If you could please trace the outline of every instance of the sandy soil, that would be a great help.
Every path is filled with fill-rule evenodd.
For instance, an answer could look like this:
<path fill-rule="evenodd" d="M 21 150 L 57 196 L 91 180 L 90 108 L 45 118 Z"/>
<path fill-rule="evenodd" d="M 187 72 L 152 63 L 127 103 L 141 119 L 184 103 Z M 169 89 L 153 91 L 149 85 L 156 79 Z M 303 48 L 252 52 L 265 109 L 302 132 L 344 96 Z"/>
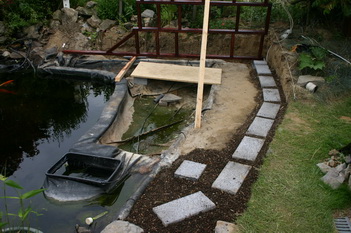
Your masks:
<path fill-rule="evenodd" d="M 207 149 L 223 149 L 232 136 L 235 132 L 237 128 L 241 126 L 245 121 L 250 113 L 256 106 L 255 98 L 258 92 L 250 80 L 250 69 L 247 64 L 235 63 L 224 63 L 226 64 L 216 66 L 222 69 L 222 84 L 215 87 L 215 92 L 214 103 L 211 110 L 205 112 L 200 129 L 194 129 L 189 132 L 184 143 L 181 148 L 182 154 L 188 153 L 196 148 Z"/>

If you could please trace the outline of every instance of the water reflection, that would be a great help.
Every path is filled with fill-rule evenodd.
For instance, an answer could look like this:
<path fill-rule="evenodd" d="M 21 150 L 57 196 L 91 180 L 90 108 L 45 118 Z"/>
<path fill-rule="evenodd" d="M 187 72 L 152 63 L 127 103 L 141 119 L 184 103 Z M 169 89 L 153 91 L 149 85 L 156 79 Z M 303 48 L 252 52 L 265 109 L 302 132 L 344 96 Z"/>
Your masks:
<path fill-rule="evenodd" d="M 90 83 L 79 80 L 70 80 L 52 76 L 48 77 L 38 76 L 31 74 L 16 74 L 0 74 L 0 84 L 10 79 L 14 80 L 11 84 L 0 87 L 6 91 L 0 93 L 0 172 L 6 171 L 7 176 L 12 175 L 18 168 L 24 157 L 32 157 L 39 154 L 38 145 L 44 141 L 61 141 L 74 130 L 78 127 L 81 122 L 85 122 L 87 118 L 87 110 L 89 106 L 87 98 L 92 91 L 95 97 L 103 93 L 106 101 L 113 92 L 113 87 L 110 86 Z"/>

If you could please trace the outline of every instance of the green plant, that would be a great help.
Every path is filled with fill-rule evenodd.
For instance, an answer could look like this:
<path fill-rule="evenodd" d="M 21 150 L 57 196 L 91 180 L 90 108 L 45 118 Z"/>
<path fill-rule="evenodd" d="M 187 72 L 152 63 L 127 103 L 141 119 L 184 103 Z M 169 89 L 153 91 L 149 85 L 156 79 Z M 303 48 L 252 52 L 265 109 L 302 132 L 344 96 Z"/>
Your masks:
<path fill-rule="evenodd" d="M 162 26 L 168 25 L 175 17 L 177 10 L 177 6 L 175 5 L 161 5 L 161 16 Z"/>
<path fill-rule="evenodd" d="M 315 70 L 323 70 L 326 64 L 325 59 L 327 55 L 327 51 L 325 49 L 318 47 L 311 47 L 309 51 L 307 52 L 302 52 L 299 56 L 299 69 L 302 70 L 309 68 Z"/>
<path fill-rule="evenodd" d="M 44 191 L 44 189 L 38 189 L 29 191 L 22 194 L 19 190 L 23 189 L 24 188 L 14 181 L 9 179 L 1 174 L 0 175 L 0 179 L 3 183 L 4 184 L 3 189 L 4 196 L 1 196 L 0 198 L 4 199 L 4 208 L 5 212 L 0 211 L 0 231 L 4 226 L 8 225 L 11 221 L 10 217 L 15 217 L 20 219 L 22 228 L 23 227 L 25 227 L 27 218 L 31 213 L 36 214 L 38 217 L 40 214 L 33 210 L 31 206 L 30 205 L 26 206 L 25 205 L 24 201 Z M 19 200 L 19 206 L 18 213 L 10 213 L 8 212 L 8 208 L 7 201 L 11 199 L 14 199 Z M 6 189 L 6 187 L 13 187 L 18 195 L 16 196 L 7 196 Z"/>

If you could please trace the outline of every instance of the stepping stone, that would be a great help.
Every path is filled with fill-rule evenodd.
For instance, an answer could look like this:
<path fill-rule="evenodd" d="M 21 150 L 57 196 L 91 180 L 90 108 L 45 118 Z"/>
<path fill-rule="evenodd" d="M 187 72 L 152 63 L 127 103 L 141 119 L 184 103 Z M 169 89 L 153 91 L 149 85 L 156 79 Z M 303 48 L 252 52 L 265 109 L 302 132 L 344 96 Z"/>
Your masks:
<path fill-rule="evenodd" d="M 280 108 L 280 104 L 279 104 L 264 102 L 261 107 L 257 114 L 257 116 L 265 117 L 268 118 L 275 119 Z"/>
<path fill-rule="evenodd" d="M 276 87 L 276 84 L 274 78 L 271 76 L 258 76 L 260 83 L 261 87 Z"/>
<path fill-rule="evenodd" d="M 161 205 L 153 208 L 153 211 L 158 217 L 162 222 L 164 226 L 168 226 L 170 224 L 179 222 L 185 219 L 201 213 L 206 212 L 215 208 L 215 204 L 206 196 L 200 191 L 193 194 L 183 197 Z"/>
<path fill-rule="evenodd" d="M 201 175 L 205 169 L 207 165 L 187 160 L 184 160 L 182 163 L 175 172 L 175 176 L 181 178 L 186 178 L 192 180 L 198 180 Z"/>
<path fill-rule="evenodd" d="M 263 60 L 254 60 L 253 63 L 255 66 L 258 65 L 267 65 L 267 62 Z"/>
<path fill-rule="evenodd" d="M 270 89 L 264 88 L 262 89 L 263 93 L 263 97 L 264 101 L 273 102 L 279 102 L 281 101 L 279 91 L 278 89 Z"/>
<path fill-rule="evenodd" d="M 215 233 L 232 233 L 239 232 L 239 228 L 233 223 L 222 221 L 218 220 L 220 221 L 217 221 L 215 229 Z"/>
<path fill-rule="evenodd" d="M 220 189 L 221 190 L 227 192 L 231 194 L 236 194 L 237 192 L 240 188 L 251 168 L 251 166 L 233 162 L 229 161 L 227 164 L 220 174 L 217 178 L 212 185 L 212 188 Z"/>
<path fill-rule="evenodd" d="M 256 71 L 258 75 L 272 75 L 272 74 L 268 66 L 269 65 L 255 65 Z"/>
<path fill-rule="evenodd" d="M 264 140 L 247 136 L 245 136 L 234 153 L 233 153 L 232 157 L 235 158 L 243 159 L 253 161 L 255 160 L 264 143 Z"/>
<path fill-rule="evenodd" d="M 257 136 L 266 137 L 274 122 L 274 120 L 262 118 L 260 117 L 256 117 L 250 126 L 246 133 L 247 134 L 249 134 Z"/>

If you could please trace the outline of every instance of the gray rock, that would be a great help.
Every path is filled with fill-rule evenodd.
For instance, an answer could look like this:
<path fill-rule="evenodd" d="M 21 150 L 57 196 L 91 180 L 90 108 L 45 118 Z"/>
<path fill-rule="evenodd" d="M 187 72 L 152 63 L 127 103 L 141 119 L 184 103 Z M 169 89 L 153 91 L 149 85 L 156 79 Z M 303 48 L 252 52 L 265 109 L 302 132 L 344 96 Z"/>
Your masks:
<path fill-rule="evenodd" d="M 50 23 L 50 28 L 53 29 L 58 29 L 61 24 L 60 21 L 56 20 L 51 20 Z"/>
<path fill-rule="evenodd" d="M 346 177 L 345 173 L 343 172 L 339 172 L 335 169 L 337 168 L 331 168 L 321 179 L 322 181 L 334 189 L 336 189 L 345 181 Z"/>
<path fill-rule="evenodd" d="M 115 220 L 104 228 L 101 232 L 102 233 L 143 233 L 144 231 L 143 229 L 138 226 L 128 222 L 127 221 Z"/>
<path fill-rule="evenodd" d="M 29 57 L 31 61 L 32 61 L 35 66 L 39 66 L 39 65 L 43 64 L 44 60 L 45 60 L 44 49 L 41 47 L 37 47 L 33 49 L 32 49 L 30 53 L 30 56 Z"/>
<path fill-rule="evenodd" d="M 21 51 L 17 51 L 19 52 L 10 52 L 12 53 L 8 56 L 12 59 L 24 59 L 26 57 L 26 53 Z"/>
<path fill-rule="evenodd" d="M 147 9 L 143 11 L 141 15 L 143 18 L 153 18 L 155 14 L 155 12 L 153 10 Z"/>
<path fill-rule="evenodd" d="M 93 1 L 89 1 L 86 3 L 86 7 L 88 8 L 92 8 L 96 6 L 97 4 L 97 2 Z"/>
<path fill-rule="evenodd" d="M 128 30 L 132 29 L 134 25 L 132 24 L 134 23 L 128 22 L 127 22 L 122 25 Z"/>
<path fill-rule="evenodd" d="M 40 37 L 39 30 L 41 26 L 42 25 L 34 25 L 30 26 L 24 29 L 23 31 L 26 35 L 28 38 L 32 38 L 37 39 Z"/>
<path fill-rule="evenodd" d="M 79 7 L 76 8 L 76 10 L 78 13 L 78 15 L 88 17 L 90 17 L 97 14 L 95 10 L 93 9 L 88 8 L 79 6 Z"/>
<path fill-rule="evenodd" d="M 101 23 L 101 19 L 100 19 L 96 16 L 94 15 L 88 19 L 87 22 L 90 26 L 94 28 L 98 28 Z"/>
<path fill-rule="evenodd" d="M 339 164 L 336 168 L 337 171 L 340 172 L 346 169 L 347 166 L 346 163 L 341 163 L 343 164 Z"/>
<path fill-rule="evenodd" d="M 102 21 L 99 27 L 100 29 L 100 30 L 104 31 L 110 28 L 116 24 L 116 21 L 108 19 L 106 19 Z"/>
<path fill-rule="evenodd" d="M 58 49 L 55 45 L 55 47 L 52 47 L 45 50 L 45 59 L 48 59 L 52 57 L 56 57 L 56 56 L 58 53 Z"/>
<path fill-rule="evenodd" d="M 317 165 L 324 174 L 325 174 L 332 168 L 325 163 L 323 161 L 322 163 L 318 163 Z"/>
<path fill-rule="evenodd" d="M 78 12 L 75 10 L 71 8 L 64 8 L 60 11 L 62 11 L 62 16 L 61 20 L 63 25 L 71 24 L 72 23 L 76 23 L 78 19 Z"/>
<path fill-rule="evenodd" d="M 297 85 L 304 87 L 309 82 L 311 82 L 317 85 L 318 84 L 324 83 L 325 81 L 326 80 L 322 77 L 309 75 L 302 75 L 298 77 Z"/>
<path fill-rule="evenodd" d="M 10 52 L 8 51 L 4 51 L 2 55 L 4 57 L 9 57 L 10 56 Z"/>
<path fill-rule="evenodd" d="M 5 25 L 3 21 L 0 21 L 0 35 L 3 35 L 5 32 Z"/>
<path fill-rule="evenodd" d="M 163 98 L 160 100 L 160 104 L 164 103 L 168 103 L 179 102 L 182 98 L 176 95 L 169 93 L 167 94 L 165 94 Z"/>
<path fill-rule="evenodd" d="M 8 38 L 5 36 L 0 36 L 0 44 L 4 43 L 4 41 L 5 43 Z"/>
<path fill-rule="evenodd" d="M 347 155 L 349 156 L 345 156 L 345 158 L 344 158 L 346 163 L 349 164 L 351 163 L 351 155 Z"/>

